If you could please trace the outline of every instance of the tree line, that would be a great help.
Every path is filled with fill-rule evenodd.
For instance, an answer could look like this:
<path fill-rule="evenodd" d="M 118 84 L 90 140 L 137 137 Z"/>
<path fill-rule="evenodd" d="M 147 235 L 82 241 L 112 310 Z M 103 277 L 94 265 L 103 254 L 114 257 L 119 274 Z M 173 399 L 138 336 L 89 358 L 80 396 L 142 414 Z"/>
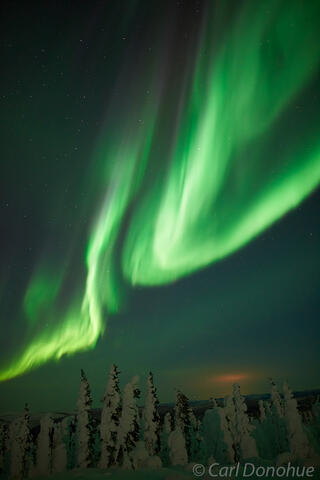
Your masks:
<path fill-rule="evenodd" d="M 93 415 L 91 389 L 85 373 L 82 369 L 76 414 L 62 419 L 49 412 L 40 419 L 40 430 L 37 435 L 31 430 L 29 409 L 26 405 L 22 416 L 14 420 L 10 425 L 0 423 L 0 469 L 8 478 L 17 479 L 41 476 L 76 468 L 86 469 L 92 467 L 104 469 L 117 468 L 136 470 L 141 468 L 184 467 L 196 463 L 209 464 L 216 461 L 222 464 L 230 464 L 249 459 L 265 459 L 276 464 L 305 461 L 319 464 L 320 426 L 320 402 L 315 402 L 309 417 L 303 420 L 288 383 L 284 383 L 281 394 L 275 382 L 271 381 L 271 395 L 268 401 L 259 400 L 259 417 L 255 419 L 248 415 L 246 403 L 238 384 L 233 384 L 233 395 L 225 398 L 222 406 L 218 406 L 214 399 L 201 420 L 196 417 L 187 397 L 181 391 L 177 391 L 173 413 L 167 412 L 161 421 L 159 413 L 159 402 L 152 372 L 147 376 L 147 388 L 144 407 L 140 416 L 137 402 L 140 396 L 139 378 L 135 376 L 120 392 L 119 381 L 120 370 L 113 364 L 110 369 L 108 380 L 102 401 L 101 419 L 99 424 Z"/>

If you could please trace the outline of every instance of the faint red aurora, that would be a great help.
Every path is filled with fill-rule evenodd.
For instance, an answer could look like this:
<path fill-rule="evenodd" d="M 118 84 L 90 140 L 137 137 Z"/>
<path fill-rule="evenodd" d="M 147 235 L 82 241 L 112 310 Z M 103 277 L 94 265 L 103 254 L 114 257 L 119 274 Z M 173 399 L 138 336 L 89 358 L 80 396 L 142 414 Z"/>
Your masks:
<path fill-rule="evenodd" d="M 213 379 L 215 382 L 224 383 L 232 383 L 247 379 L 251 376 L 249 374 L 245 373 L 235 373 L 231 374 L 226 374 L 220 375 L 213 377 Z"/>

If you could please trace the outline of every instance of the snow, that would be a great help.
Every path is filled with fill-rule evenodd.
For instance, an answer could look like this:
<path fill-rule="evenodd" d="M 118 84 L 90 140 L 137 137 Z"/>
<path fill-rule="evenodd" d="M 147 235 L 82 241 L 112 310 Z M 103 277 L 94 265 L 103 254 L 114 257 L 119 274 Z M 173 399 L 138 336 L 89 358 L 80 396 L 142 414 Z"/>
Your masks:
<path fill-rule="evenodd" d="M 240 458 L 245 459 L 254 458 L 258 457 L 258 453 L 255 440 L 251 435 L 251 433 L 255 428 L 250 424 L 248 415 L 247 414 L 247 406 L 244 399 L 240 393 L 240 387 L 236 383 L 233 387 L 233 391 L 235 406 L 236 415 L 235 419 L 236 433 L 236 442 L 238 443 L 239 447 Z"/>
<path fill-rule="evenodd" d="M 274 381 L 271 378 L 271 401 L 273 412 L 274 410 L 281 419 L 284 415 L 284 410 L 282 400 L 277 387 Z"/>
<path fill-rule="evenodd" d="M 66 470 L 67 464 L 67 454 L 66 447 L 64 443 L 64 438 L 66 434 L 67 430 L 67 422 L 65 421 L 58 423 L 54 425 L 53 436 L 53 441 L 52 464 L 52 472 L 62 472 Z"/>
<path fill-rule="evenodd" d="M 201 436 L 205 439 L 204 446 L 205 451 L 203 461 L 205 462 L 208 456 L 212 455 L 220 462 L 225 463 L 233 462 L 234 460 L 233 438 L 229 429 L 224 409 L 217 407 L 215 404 L 212 409 L 208 409 L 205 413 L 200 431 Z"/>
<path fill-rule="evenodd" d="M 168 438 L 169 454 L 172 465 L 186 465 L 188 462 L 188 458 L 185 441 L 181 428 L 178 425 L 170 434 Z"/>
<path fill-rule="evenodd" d="M 130 469 L 133 465 L 133 459 L 131 453 L 134 448 L 139 437 L 139 414 L 136 400 L 140 393 L 138 386 L 139 377 L 135 376 L 124 388 L 123 397 L 123 407 L 118 430 L 117 441 L 115 452 L 115 458 L 118 463 L 122 464 L 124 468 Z"/>
<path fill-rule="evenodd" d="M 148 451 L 146 449 L 144 441 L 138 441 L 137 444 L 133 453 L 133 465 L 135 469 L 139 469 L 143 467 L 147 461 L 149 457 Z"/>
<path fill-rule="evenodd" d="M 293 397 L 291 390 L 286 382 L 285 382 L 283 386 L 285 418 L 288 432 L 288 436 L 291 458 L 295 460 L 298 459 L 311 460 L 311 464 L 320 465 L 320 457 L 316 454 L 311 446 L 304 430 L 300 414 L 298 412 L 296 400 Z"/>
<path fill-rule="evenodd" d="M 39 475 L 45 475 L 51 473 L 51 444 L 50 435 L 53 430 L 53 421 L 51 415 L 47 414 L 41 419 L 40 424 L 40 432 L 37 441 L 37 461 L 35 469 L 35 473 Z"/>
<path fill-rule="evenodd" d="M 142 469 L 138 471 L 130 471 L 119 469 L 102 470 L 97 468 L 91 468 L 89 469 L 75 469 L 62 473 L 51 475 L 49 480 L 190 480 L 195 478 L 192 472 L 185 471 L 180 469 L 171 469 L 164 468 L 160 470 L 156 470 L 148 468 Z M 48 477 L 37 477 L 37 480 L 41 480 L 48 479 Z"/>

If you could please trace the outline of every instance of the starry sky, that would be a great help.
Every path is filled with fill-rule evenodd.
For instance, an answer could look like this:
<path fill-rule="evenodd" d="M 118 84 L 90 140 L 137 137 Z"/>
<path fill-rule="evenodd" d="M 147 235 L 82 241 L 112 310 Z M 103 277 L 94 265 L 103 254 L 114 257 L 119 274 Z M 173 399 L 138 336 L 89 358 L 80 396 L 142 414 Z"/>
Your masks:
<path fill-rule="evenodd" d="M 294 390 L 319 388 L 319 249 L 320 155 L 319 134 L 320 10 L 318 1 L 290 3 L 268 0 L 257 7 L 255 1 L 168 1 L 120 0 L 112 1 L 37 3 L 9 2 L 2 4 L 0 89 L 2 140 L 0 204 L 1 223 L 0 302 L 0 412 L 19 411 L 27 400 L 32 411 L 75 409 L 81 367 L 86 371 L 97 407 L 102 396 L 111 362 L 120 366 L 122 386 L 135 374 L 141 375 L 142 391 L 148 370 L 153 371 L 161 402 L 173 401 L 176 387 L 182 389 L 192 400 L 230 394 L 232 382 L 239 382 L 244 393 L 268 392 L 268 377 L 288 380 Z"/>

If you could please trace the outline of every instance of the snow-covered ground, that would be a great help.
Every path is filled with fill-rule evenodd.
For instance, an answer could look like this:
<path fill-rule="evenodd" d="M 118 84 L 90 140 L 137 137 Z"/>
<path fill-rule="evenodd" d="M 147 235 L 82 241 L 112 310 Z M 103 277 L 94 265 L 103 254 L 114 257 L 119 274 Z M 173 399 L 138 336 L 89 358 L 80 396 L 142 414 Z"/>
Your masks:
<path fill-rule="evenodd" d="M 184 470 L 162 468 L 158 470 L 147 470 L 142 469 L 137 471 L 131 471 L 120 469 L 115 469 L 103 470 L 96 468 L 92 468 L 88 469 L 75 469 L 49 476 L 37 477 L 37 480 L 61 480 L 137 480 L 188 480 L 198 478 L 193 475 L 192 471 L 182 471 Z M 6 477 L 0 476 L 1 480 Z"/>
<path fill-rule="evenodd" d="M 207 471 L 204 475 L 197 475 L 192 471 L 192 467 L 187 467 L 188 470 L 168 468 L 162 468 L 158 470 L 143 469 L 136 471 L 131 471 L 120 469 L 114 469 L 104 470 L 92 468 L 88 469 L 76 469 L 49 476 L 50 480 L 188 480 L 200 478 L 204 480 L 208 480 L 214 478 L 218 478 L 226 480 L 238 479 L 243 480 L 243 476 L 240 472 L 238 476 L 234 475 L 230 475 L 210 476 Z M 320 471 L 316 470 L 311 476 L 306 474 L 302 476 L 282 476 L 284 475 L 266 476 L 263 477 L 255 475 L 251 475 L 247 477 L 253 480 L 263 479 L 267 480 L 289 478 L 307 480 L 311 478 L 315 480 L 320 480 Z M 37 477 L 38 480 L 48 480 L 48 477 Z"/>

